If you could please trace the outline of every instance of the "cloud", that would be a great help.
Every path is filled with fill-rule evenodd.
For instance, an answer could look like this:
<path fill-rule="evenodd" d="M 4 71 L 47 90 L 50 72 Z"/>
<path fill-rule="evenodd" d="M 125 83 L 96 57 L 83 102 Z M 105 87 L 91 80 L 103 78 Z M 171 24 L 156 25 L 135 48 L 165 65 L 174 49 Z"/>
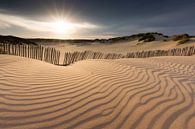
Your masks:
<path fill-rule="evenodd" d="M 195 23 L 194 13 L 194 9 L 195 3 L 191 0 L 165 0 L 161 1 L 157 0 L 110 0 L 103 1 L 97 0 L 47 0 L 40 1 L 32 0 L 22 0 L 18 1 L 10 0 L 0 0 L 0 29 L 4 28 L 0 33 L 3 34 L 16 34 L 29 37 L 34 35 L 34 37 L 36 36 L 53 38 L 55 36 L 53 32 L 57 28 L 53 26 L 57 26 L 60 31 L 61 27 L 58 25 L 56 25 L 55 16 L 60 17 L 65 17 L 65 21 L 64 26 L 70 26 L 65 29 L 70 29 L 67 33 L 61 36 L 63 38 L 69 37 L 79 38 L 81 37 L 86 38 L 95 37 L 97 38 L 102 37 L 109 37 L 117 36 L 130 35 L 136 33 L 152 31 L 158 31 L 167 34 L 178 33 L 182 33 L 186 30 L 186 33 L 194 34 Z M 54 19 L 51 17 L 54 16 Z"/>
<path fill-rule="evenodd" d="M 56 21 L 37 21 L 25 18 L 26 17 L 16 16 L 18 15 L 2 14 L 0 12 L 0 28 L 11 28 L 12 26 L 16 26 L 21 27 L 25 29 L 33 31 L 46 32 L 54 32 L 56 25 L 57 20 L 59 20 L 60 19 L 56 19 Z M 63 21 L 64 23 L 64 25 L 68 26 L 70 29 L 70 27 L 75 30 L 86 29 L 96 29 L 100 27 L 100 26 L 92 24 L 87 22 L 81 23 L 73 23 L 65 21 Z"/>
<path fill-rule="evenodd" d="M 0 27 L 1 29 L 5 29 L 10 27 L 10 24 L 9 24 L 5 22 L 0 20 Z"/>

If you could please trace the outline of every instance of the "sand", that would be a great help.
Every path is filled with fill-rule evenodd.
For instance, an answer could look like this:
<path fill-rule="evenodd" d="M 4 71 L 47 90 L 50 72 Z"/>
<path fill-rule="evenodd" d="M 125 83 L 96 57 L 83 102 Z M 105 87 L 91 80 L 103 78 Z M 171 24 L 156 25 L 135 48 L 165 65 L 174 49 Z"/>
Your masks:
<path fill-rule="evenodd" d="M 162 39 L 151 42 L 142 43 L 137 40 L 130 41 L 126 42 L 122 42 L 110 44 L 103 44 L 97 43 L 81 45 L 82 44 L 75 45 L 77 44 L 62 43 L 58 42 L 40 43 L 42 45 L 46 47 L 50 47 L 55 48 L 60 51 L 61 55 L 60 62 L 60 64 L 62 64 L 64 60 L 64 53 L 66 52 L 70 52 L 72 53 L 76 51 L 82 52 L 87 50 L 89 51 L 105 53 L 112 53 L 121 54 L 125 55 L 130 52 L 145 51 L 163 50 L 167 50 L 177 48 L 183 48 L 191 46 L 195 46 L 195 38 L 191 38 L 191 41 L 188 42 L 184 44 L 178 45 L 178 41 L 174 41 L 170 40 L 166 41 L 166 42 Z M 141 45 L 138 45 L 139 44 Z"/>
<path fill-rule="evenodd" d="M 57 66 L 36 60 L 18 57 L 14 56 L 0 55 L 0 129 L 33 129 L 42 128 L 46 129 L 50 128 L 65 129 L 100 129 L 98 128 L 110 129 L 195 129 L 195 57 L 159 57 L 144 59 L 130 59 L 108 60 L 91 60 L 81 61 L 66 67 Z"/>
<path fill-rule="evenodd" d="M 126 42 L 122 42 L 110 44 L 105 44 L 95 43 L 91 45 L 87 44 L 88 45 L 80 45 L 64 43 L 59 43 L 59 42 L 44 44 L 43 42 L 43 45 L 52 47 L 56 48 L 61 51 L 61 53 L 67 52 L 84 51 L 86 50 L 95 51 L 106 53 L 118 53 L 125 54 L 129 52 L 137 51 L 158 50 L 165 50 L 177 48 L 183 48 L 189 46 L 195 46 L 195 38 L 191 38 L 191 42 L 190 40 L 189 42 L 184 44 L 178 45 L 178 41 L 167 40 L 169 41 L 158 40 L 151 42 L 142 43 L 137 40 L 130 41 Z M 138 45 L 139 44 L 141 45 Z"/>

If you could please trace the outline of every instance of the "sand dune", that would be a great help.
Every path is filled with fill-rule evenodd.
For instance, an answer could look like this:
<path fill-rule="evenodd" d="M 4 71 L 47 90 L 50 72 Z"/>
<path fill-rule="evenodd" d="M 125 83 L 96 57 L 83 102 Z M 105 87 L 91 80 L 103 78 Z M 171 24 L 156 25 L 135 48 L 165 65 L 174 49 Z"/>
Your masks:
<path fill-rule="evenodd" d="M 0 129 L 29 129 L 42 128 L 46 129 L 50 128 L 67 129 L 97 129 L 101 128 L 108 129 L 193 129 L 195 128 L 195 57 L 163 57 L 143 59 L 98 60 L 91 60 L 81 61 L 69 66 L 65 67 L 56 66 L 40 61 L 13 56 L 0 55 Z"/>
<path fill-rule="evenodd" d="M 142 43 L 142 44 L 136 40 L 126 42 L 110 44 L 96 44 L 88 45 L 90 44 L 84 45 L 78 45 L 74 44 L 63 43 L 56 45 L 58 43 L 54 43 L 46 44 L 46 46 L 48 46 L 56 48 L 62 52 L 62 53 L 66 52 L 83 51 L 87 50 L 92 51 L 99 51 L 105 53 L 118 53 L 125 54 L 129 52 L 135 51 L 158 50 L 166 50 L 176 48 L 183 48 L 189 46 L 195 46 L 195 38 L 191 38 L 191 39 L 192 40 L 187 43 L 178 45 L 178 41 L 171 41 L 173 40 L 167 41 L 159 40 L 151 42 Z M 139 44 L 141 45 L 138 45 Z"/>

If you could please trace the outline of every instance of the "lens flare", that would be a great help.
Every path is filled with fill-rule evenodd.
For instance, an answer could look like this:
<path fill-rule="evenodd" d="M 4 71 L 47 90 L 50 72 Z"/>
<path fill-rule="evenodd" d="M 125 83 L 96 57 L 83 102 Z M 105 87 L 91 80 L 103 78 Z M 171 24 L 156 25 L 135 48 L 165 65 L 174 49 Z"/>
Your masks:
<path fill-rule="evenodd" d="M 53 23 L 52 24 L 52 28 L 54 29 L 53 32 L 62 34 L 63 33 L 67 33 L 71 31 L 74 27 L 71 23 L 66 22 L 62 20 L 58 20 Z"/>

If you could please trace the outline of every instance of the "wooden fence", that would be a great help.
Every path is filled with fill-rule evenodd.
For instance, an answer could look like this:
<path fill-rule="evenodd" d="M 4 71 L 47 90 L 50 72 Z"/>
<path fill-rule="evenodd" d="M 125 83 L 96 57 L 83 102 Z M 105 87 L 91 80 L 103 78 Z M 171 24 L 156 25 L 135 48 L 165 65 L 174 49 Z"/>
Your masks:
<path fill-rule="evenodd" d="M 65 66 L 81 60 L 92 59 L 115 59 L 124 58 L 124 55 L 120 54 L 110 53 L 107 54 L 99 52 L 85 51 L 83 52 L 75 52 L 71 53 L 69 52 L 64 54 L 64 58 L 63 65 L 65 65 Z"/>
<path fill-rule="evenodd" d="M 195 47 L 193 46 L 188 46 L 190 47 L 178 48 L 166 50 L 156 50 L 136 52 L 126 53 L 128 54 L 124 57 L 129 58 L 145 58 L 149 57 L 162 56 L 193 56 L 191 55 L 195 54 Z"/>
<path fill-rule="evenodd" d="M 194 46 L 190 46 L 190 47 L 181 48 L 177 48 L 168 50 L 156 50 L 136 52 L 132 52 L 128 53 L 125 55 L 113 53 L 104 54 L 106 53 L 97 52 L 87 51 L 81 52 L 65 53 L 64 58 L 63 65 L 68 65 L 80 60 L 91 59 L 112 59 L 129 58 L 145 58 L 159 56 L 190 56 L 194 54 L 195 54 L 195 48 Z"/>
<path fill-rule="evenodd" d="M 157 50 L 132 52 L 128 53 L 125 55 L 113 53 L 107 53 L 87 51 L 81 52 L 72 52 L 74 53 L 66 52 L 64 55 L 62 64 L 60 64 L 60 51 L 59 51 L 54 48 L 44 48 L 43 46 L 29 45 L 16 45 L 5 43 L 0 43 L 0 54 L 4 54 L 15 55 L 24 57 L 31 58 L 47 62 L 52 64 L 59 65 L 65 65 L 63 66 L 69 65 L 73 63 L 81 60 L 92 59 L 111 59 L 130 58 L 143 58 L 159 56 L 190 56 L 194 54 L 195 54 L 195 47 L 193 46 L 182 48 L 178 48 L 167 50 Z"/>
<path fill-rule="evenodd" d="M 35 59 L 47 62 L 52 64 L 59 65 L 60 57 L 60 51 L 55 50 L 57 49 L 51 48 L 44 48 L 43 46 L 37 45 L 26 45 L 14 44 L 4 43 L 0 43 L 0 54 L 6 54 L 19 56 Z"/>

